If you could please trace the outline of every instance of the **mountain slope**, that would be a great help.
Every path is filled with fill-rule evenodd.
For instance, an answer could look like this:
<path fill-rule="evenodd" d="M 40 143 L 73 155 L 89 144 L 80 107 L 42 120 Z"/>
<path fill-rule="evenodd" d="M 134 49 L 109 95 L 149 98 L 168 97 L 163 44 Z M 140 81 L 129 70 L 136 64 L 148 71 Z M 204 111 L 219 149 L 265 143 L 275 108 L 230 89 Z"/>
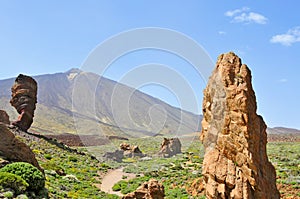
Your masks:
<path fill-rule="evenodd" d="M 47 134 L 68 133 L 89 134 L 97 134 L 101 136 L 117 135 L 127 137 L 136 137 L 163 134 L 176 135 L 178 136 L 199 130 L 200 122 L 200 117 L 189 112 L 183 111 L 178 108 L 171 106 L 156 98 L 150 96 L 127 86 L 105 78 L 93 73 L 84 72 L 77 69 L 73 69 L 64 73 L 60 73 L 35 76 L 34 78 L 38 83 L 38 102 L 33 125 L 32 124 L 31 130 Z M 17 117 L 17 112 L 9 105 L 10 93 L 10 89 L 13 83 L 14 79 L 0 80 L 0 108 L 6 110 L 9 114 L 12 120 Z"/>

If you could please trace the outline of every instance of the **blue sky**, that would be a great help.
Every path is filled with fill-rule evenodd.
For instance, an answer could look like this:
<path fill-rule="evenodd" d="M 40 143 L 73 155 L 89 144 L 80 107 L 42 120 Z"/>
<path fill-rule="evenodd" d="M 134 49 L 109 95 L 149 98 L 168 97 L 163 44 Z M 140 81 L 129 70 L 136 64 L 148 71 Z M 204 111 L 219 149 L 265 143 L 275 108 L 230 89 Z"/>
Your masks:
<path fill-rule="evenodd" d="M 49 73 L 63 72 L 75 67 L 79 68 L 92 50 L 98 45 L 112 36 L 131 29 L 147 27 L 156 27 L 170 29 L 181 33 L 191 38 L 204 48 L 215 64 L 218 55 L 225 52 L 232 51 L 239 55 L 252 71 L 254 88 L 257 96 L 258 106 L 258 113 L 262 115 L 269 127 L 282 126 L 300 129 L 299 104 L 300 94 L 299 90 L 300 84 L 300 25 L 299 2 L 290 0 L 283 1 L 251 0 L 240 1 L 232 0 L 223 1 L 209 0 L 187 1 L 133 1 L 29 1 L 1 0 L 0 5 L 0 63 L 1 70 L 0 79 L 13 77 L 20 73 L 35 75 Z M 178 57 L 166 52 L 155 50 L 144 50 L 126 55 L 117 60 L 104 76 L 118 80 L 131 69 L 142 64 L 157 63 L 172 67 L 186 78 L 197 95 L 197 99 L 201 101 L 203 88 L 205 84 L 195 76 L 191 70 L 184 70 L 189 64 Z M 178 100 L 175 94 L 161 86 L 149 85 L 141 89 L 174 105 L 178 106 Z"/>

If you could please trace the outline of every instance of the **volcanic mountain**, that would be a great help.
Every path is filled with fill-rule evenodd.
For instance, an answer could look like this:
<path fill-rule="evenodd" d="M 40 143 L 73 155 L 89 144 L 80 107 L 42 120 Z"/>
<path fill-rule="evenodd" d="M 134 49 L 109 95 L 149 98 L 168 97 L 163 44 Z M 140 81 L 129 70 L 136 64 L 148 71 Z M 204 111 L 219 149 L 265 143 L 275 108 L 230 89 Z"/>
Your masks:
<path fill-rule="evenodd" d="M 106 136 L 139 137 L 161 135 L 179 136 L 191 133 L 199 130 L 201 116 L 191 113 L 169 105 L 161 100 L 157 99 L 135 89 L 90 72 L 84 72 L 78 69 L 72 69 L 64 73 L 49 74 L 36 76 L 32 77 L 38 82 L 38 102 L 33 124 L 30 130 L 45 134 L 63 134 L 65 133 L 91 135 L 99 134 Z M 6 110 L 9 113 L 11 121 L 17 117 L 16 111 L 10 106 L 9 102 L 11 93 L 10 90 L 15 78 L 0 80 L 0 109 Z"/>

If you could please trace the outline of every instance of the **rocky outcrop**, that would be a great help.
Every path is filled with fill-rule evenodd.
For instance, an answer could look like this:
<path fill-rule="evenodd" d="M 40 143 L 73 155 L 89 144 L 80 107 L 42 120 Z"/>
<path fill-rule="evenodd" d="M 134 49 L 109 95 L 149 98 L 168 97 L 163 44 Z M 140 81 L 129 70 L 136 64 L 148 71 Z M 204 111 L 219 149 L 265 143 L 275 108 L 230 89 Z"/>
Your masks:
<path fill-rule="evenodd" d="M 138 146 L 134 146 L 127 143 L 121 143 L 120 146 L 120 150 L 117 150 L 113 152 L 106 152 L 103 157 L 108 160 L 112 160 L 118 162 L 122 162 L 122 159 L 125 157 L 131 157 L 129 158 L 136 157 L 145 157 L 146 155 L 142 153 Z"/>
<path fill-rule="evenodd" d="M 149 182 L 146 182 L 141 185 L 135 192 L 131 193 L 128 194 L 122 197 L 122 199 L 163 199 L 165 195 L 164 192 L 164 186 L 156 180 L 154 179 L 150 179 Z"/>
<path fill-rule="evenodd" d="M 203 164 L 203 175 L 204 179 L 203 183 L 205 192 L 207 198 L 245 198 L 249 199 L 262 198 L 276 199 L 280 197 L 276 185 L 276 179 L 275 169 L 268 159 L 266 151 L 267 136 L 266 131 L 266 125 L 262 117 L 256 114 L 257 107 L 255 94 L 252 87 L 251 80 L 251 73 L 247 66 L 241 63 L 241 59 L 231 52 L 219 56 L 215 69 L 204 92 L 202 129 L 201 138 L 205 148 L 205 154 Z"/>
<path fill-rule="evenodd" d="M 179 139 L 177 138 L 173 138 L 167 139 L 169 138 L 164 138 L 164 139 L 161 145 L 161 148 L 158 154 L 164 157 L 171 157 L 177 154 L 181 153 L 181 143 Z"/>
<path fill-rule="evenodd" d="M 0 143 L 0 155 L 6 158 L 4 159 L 13 162 L 27 162 L 33 165 L 39 169 L 39 170 L 43 171 L 41 167 L 39 165 L 36 159 L 34 154 L 28 146 L 17 138 L 15 136 L 13 132 L 6 126 L 8 125 L 0 124 L 0 138 L 1 136 Z"/>
<path fill-rule="evenodd" d="M 138 146 L 131 145 L 127 143 L 124 143 L 120 144 L 120 149 L 124 151 L 124 156 L 127 157 L 145 157 L 145 153 L 144 155 L 141 150 L 140 150 Z"/>
<path fill-rule="evenodd" d="M 33 123 L 34 111 L 36 109 L 37 97 L 37 85 L 36 81 L 32 78 L 31 77 L 20 74 L 16 79 L 14 84 L 11 89 L 12 93 L 12 97 L 10 101 L 11 105 L 16 108 L 17 112 L 20 114 L 17 120 L 17 121 L 12 122 L 12 124 L 20 128 L 21 130 L 26 131 L 30 128 L 31 124 Z"/>
<path fill-rule="evenodd" d="M 12 88 L 12 98 L 10 102 L 17 110 L 20 115 L 17 121 L 11 123 L 17 127 L 9 126 L 10 123 L 8 114 L 4 111 L 0 109 L 0 145 L 1 165 L 4 165 L 10 162 L 26 162 L 31 164 L 36 167 L 43 172 L 43 169 L 39 165 L 36 159 L 34 154 L 31 150 L 29 146 L 22 142 L 16 135 L 24 133 L 32 124 L 35 107 L 37 101 L 36 97 L 37 93 L 37 85 L 34 79 L 30 77 L 23 75 L 19 75 L 16 79 L 14 84 Z"/>

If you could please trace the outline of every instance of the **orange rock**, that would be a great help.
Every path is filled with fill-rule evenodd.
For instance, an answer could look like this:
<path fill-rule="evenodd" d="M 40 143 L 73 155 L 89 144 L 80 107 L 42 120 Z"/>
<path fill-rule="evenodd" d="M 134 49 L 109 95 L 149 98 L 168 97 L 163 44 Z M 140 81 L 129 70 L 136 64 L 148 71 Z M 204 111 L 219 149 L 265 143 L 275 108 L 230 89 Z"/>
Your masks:
<path fill-rule="evenodd" d="M 0 143 L 0 151 L 3 156 L 8 160 L 14 162 L 27 162 L 31 164 L 36 167 L 43 172 L 43 170 L 39 165 L 36 159 L 34 154 L 28 146 L 15 137 L 14 133 L 9 129 L 8 129 L 6 125 L 2 124 L 0 124 L 0 138 L 1 136 Z"/>
<path fill-rule="evenodd" d="M 269 161 L 266 152 L 267 135 L 266 134 L 266 126 L 261 116 L 257 115 L 256 97 L 251 84 L 251 73 L 247 66 L 243 64 L 238 56 L 231 52 L 219 56 L 215 69 L 204 92 L 202 130 L 200 138 L 204 144 L 205 150 L 203 165 L 203 184 L 207 198 L 245 198 L 249 199 L 262 198 L 278 199 L 280 195 L 276 187 L 276 176 L 274 167 Z"/>
<path fill-rule="evenodd" d="M 142 184 L 135 192 L 131 193 L 128 194 L 122 197 L 122 199 L 163 199 L 165 195 L 164 193 L 164 189 L 163 185 L 156 180 L 154 179 L 150 179 L 149 181 Z"/>

